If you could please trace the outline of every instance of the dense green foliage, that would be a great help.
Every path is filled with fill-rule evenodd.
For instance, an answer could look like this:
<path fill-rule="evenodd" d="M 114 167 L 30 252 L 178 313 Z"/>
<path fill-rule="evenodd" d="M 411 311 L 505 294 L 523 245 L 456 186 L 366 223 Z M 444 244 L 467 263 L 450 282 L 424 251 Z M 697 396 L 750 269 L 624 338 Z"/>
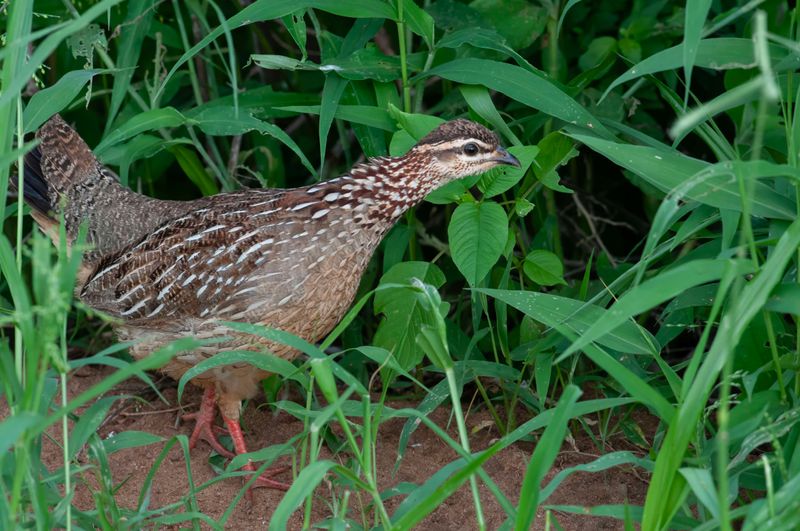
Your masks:
<path fill-rule="evenodd" d="M 483 527 L 480 482 L 508 514 L 507 528 L 527 529 L 540 505 L 572 513 L 584 508 L 547 506 L 547 497 L 568 473 L 542 484 L 568 432 L 589 432 L 603 453 L 606 439 L 621 431 L 642 452 L 610 452 L 596 460 L 594 471 L 625 464 L 641 467 L 651 482 L 644 507 L 606 506 L 595 510 L 645 529 L 800 528 L 800 329 L 800 222 L 797 218 L 800 142 L 798 11 L 787 2 L 489 0 L 413 2 L 409 0 L 87 1 L 1 2 L 0 193 L 9 198 L 0 210 L 6 228 L 0 242 L 4 338 L 0 345 L 0 389 L 11 413 L 0 425 L 0 526 L 138 528 L 185 522 L 224 526 L 199 512 L 192 489 L 173 507 L 149 507 L 146 483 L 138 511 L 117 506 L 107 467 L 107 453 L 144 444 L 181 445 L 190 470 L 186 436 L 166 440 L 132 431 L 102 441 L 94 432 L 115 398 L 93 399 L 133 374 L 150 381 L 146 372 L 194 344 L 190 338 L 137 363 L 100 335 L 99 320 L 71 297 L 79 255 L 56 250 L 32 228 L 25 208 L 7 193 L 9 176 L 31 144 L 23 141 L 51 115 L 61 111 L 126 185 L 155 197 L 187 199 L 245 187 L 293 187 L 339 175 L 362 157 L 402 153 L 444 119 L 467 116 L 496 130 L 523 165 L 460 181 L 437 191 L 390 232 L 370 265 L 354 310 L 320 347 L 282 333 L 244 324 L 234 326 L 295 345 L 307 355 L 292 364 L 265 354 L 230 353 L 207 361 L 180 381 L 218 364 L 250 360 L 278 375 L 264 383 L 270 397 L 279 381 L 303 391 L 307 402 L 274 404 L 305 420 L 307 428 L 287 447 L 256 454 L 265 465 L 280 451 L 295 452 L 300 472 L 272 518 L 276 530 L 303 505 L 308 526 L 313 490 L 328 471 L 338 497 L 328 524 L 406 529 L 420 521 L 460 485 L 471 484 L 478 527 Z M 389 511 L 377 486 L 373 455 L 380 423 L 399 416 L 407 418 L 398 455 L 421 420 L 463 457 Z M 489 456 L 518 441 L 535 442 L 516 507 L 479 467 Z M 471 454 L 460 397 L 467 392 L 481 397 L 472 407 L 489 409 L 499 436 L 491 448 Z M 88 364 L 116 366 L 114 375 L 74 401 L 62 397 L 72 369 Z M 97 471 L 95 511 L 78 510 L 58 490 L 71 491 L 78 467 Z M 43 432 L 57 423 L 64 432 L 63 469 L 48 474 L 41 463 Z M 455 440 L 426 417 L 436 406 L 451 407 L 460 433 Z M 417 409 L 392 409 L 389 397 L 423 397 Z M 656 418 L 657 429 L 644 434 L 632 411 Z M 347 487 L 372 502 L 367 511 L 349 505 Z M 342 453 L 341 462 L 318 457 L 323 443 Z M 86 446 L 88 461 L 79 464 L 75 456 Z"/>

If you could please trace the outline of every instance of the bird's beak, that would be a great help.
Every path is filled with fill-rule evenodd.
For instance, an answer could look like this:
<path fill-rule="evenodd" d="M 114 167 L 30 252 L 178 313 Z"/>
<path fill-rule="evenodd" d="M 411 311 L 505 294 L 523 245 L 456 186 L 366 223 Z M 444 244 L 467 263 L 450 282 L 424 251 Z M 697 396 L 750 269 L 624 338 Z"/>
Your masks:
<path fill-rule="evenodd" d="M 498 164 L 511 165 L 509 166 L 520 167 L 520 163 L 518 159 L 507 151 L 505 148 L 498 146 L 495 151 L 494 157 L 492 160 Z"/>

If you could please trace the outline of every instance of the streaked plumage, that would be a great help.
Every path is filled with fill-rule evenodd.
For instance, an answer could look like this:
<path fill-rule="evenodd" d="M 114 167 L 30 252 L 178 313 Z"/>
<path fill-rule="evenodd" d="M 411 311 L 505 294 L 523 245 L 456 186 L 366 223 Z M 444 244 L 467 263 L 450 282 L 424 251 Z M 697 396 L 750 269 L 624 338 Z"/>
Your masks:
<path fill-rule="evenodd" d="M 290 359 L 298 353 L 281 344 L 263 344 L 261 339 L 225 328 L 219 321 L 242 321 L 280 328 L 313 343 L 333 329 L 351 304 L 363 272 L 378 243 L 399 217 L 435 188 L 455 178 L 482 172 L 498 164 L 516 164 L 516 160 L 500 147 L 496 135 L 479 125 L 462 119 L 443 124 L 402 157 L 372 159 L 351 169 L 348 174 L 329 181 L 295 189 L 245 190 L 184 202 L 156 200 L 136 193 L 120 185 L 115 175 L 98 162 L 83 140 L 58 115 L 45 124 L 36 135 L 42 143 L 26 157 L 24 194 L 38 224 L 52 236 L 57 236 L 57 212 L 63 207 L 67 234 L 71 241 L 77 237 L 80 224 L 86 221 L 92 250 L 85 255 L 76 292 L 83 302 L 120 320 L 117 331 L 121 340 L 134 342 L 131 352 L 138 359 L 173 340 L 190 335 L 201 339 L 227 335 L 231 339 L 178 356 L 163 370 L 175 379 L 198 362 L 223 350 L 268 348 L 277 355 Z M 240 401 L 256 394 L 257 384 L 267 374 L 249 365 L 218 367 L 192 380 L 217 396 L 225 422 L 238 422 Z"/>

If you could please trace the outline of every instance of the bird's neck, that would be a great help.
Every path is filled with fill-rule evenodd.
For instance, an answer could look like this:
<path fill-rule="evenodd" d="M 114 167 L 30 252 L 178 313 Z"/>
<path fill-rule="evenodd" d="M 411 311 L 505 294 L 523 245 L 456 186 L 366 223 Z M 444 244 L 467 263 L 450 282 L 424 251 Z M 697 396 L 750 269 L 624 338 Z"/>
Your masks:
<path fill-rule="evenodd" d="M 319 195 L 323 202 L 327 202 L 333 210 L 337 210 L 352 218 L 356 224 L 384 233 L 409 209 L 420 203 L 442 181 L 436 168 L 420 160 L 409 157 L 380 157 L 355 166 L 347 175 L 310 187 L 307 192 Z"/>

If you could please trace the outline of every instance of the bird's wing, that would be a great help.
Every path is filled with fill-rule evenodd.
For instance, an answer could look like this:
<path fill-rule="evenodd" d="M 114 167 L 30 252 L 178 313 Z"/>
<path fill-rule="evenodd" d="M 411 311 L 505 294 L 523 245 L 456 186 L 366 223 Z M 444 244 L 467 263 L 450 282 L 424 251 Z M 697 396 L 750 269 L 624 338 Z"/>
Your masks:
<path fill-rule="evenodd" d="M 80 296 L 84 302 L 115 317 L 141 325 L 181 317 L 206 317 L 229 318 L 238 311 L 237 300 L 246 300 L 257 274 L 272 257 L 274 245 L 286 231 L 276 214 L 282 210 L 281 192 L 275 191 L 261 191 L 244 204 L 231 194 L 219 196 L 199 205 L 206 205 L 167 222 L 141 240 L 100 261 L 82 288 Z"/>

